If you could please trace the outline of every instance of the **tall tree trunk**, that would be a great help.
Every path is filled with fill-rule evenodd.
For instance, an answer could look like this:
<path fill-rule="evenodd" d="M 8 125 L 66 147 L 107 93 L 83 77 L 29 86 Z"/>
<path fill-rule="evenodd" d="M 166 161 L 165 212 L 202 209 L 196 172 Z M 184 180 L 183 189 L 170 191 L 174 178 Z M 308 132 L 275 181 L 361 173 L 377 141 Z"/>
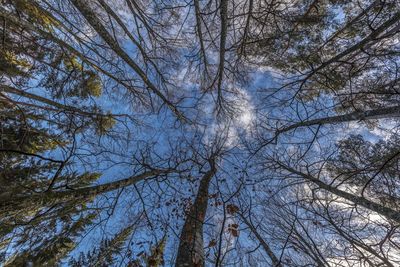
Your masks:
<path fill-rule="evenodd" d="M 339 123 L 362 120 L 391 118 L 396 116 L 400 116 L 400 106 L 394 106 L 390 107 L 363 111 L 358 111 L 347 114 L 334 116 L 308 120 L 296 123 L 288 126 L 277 131 L 276 135 L 301 127 L 316 125 L 321 125 Z"/>
<path fill-rule="evenodd" d="M 208 191 L 210 182 L 216 171 L 215 165 L 211 162 L 211 169 L 202 177 L 196 198 L 187 215 L 180 237 L 180 242 L 176 262 L 176 267 L 197 266 L 197 267 L 204 266 L 205 262 L 203 239 L 203 225 L 208 205 Z"/>
<path fill-rule="evenodd" d="M 320 188 L 325 190 L 335 195 L 345 199 L 355 204 L 375 212 L 381 215 L 398 223 L 400 223 L 400 212 L 369 200 L 364 197 L 355 195 L 339 189 L 335 187 L 325 183 L 317 178 L 305 173 L 299 171 L 292 168 L 281 163 L 277 163 L 282 167 L 288 171 L 301 177 L 315 184 Z"/>
<path fill-rule="evenodd" d="M 47 105 L 57 108 L 57 110 L 60 110 L 64 112 L 69 112 L 78 114 L 89 117 L 103 116 L 107 116 L 108 114 L 105 114 L 93 112 L 89 112 L 73 106 L 65 105 L 44 97 L 24 91 L 20 89 L 6 85 L 0 85 L 0 89 L 8 93 L 24 97 L 33 100 L 38 101 Z M 36 106 L 42 109 L 47 109 L 46 107 Z M 110 114 L 110 115 L 115 116 L 119 116 L 114 114 Z"/>
<path fill-rule="evenodd" d="M 380 0 L 376 0 L 364 9 L 359 14 L 349 21 L 342 27 L 340 28 L 336 31 L 332 33 L 329 37 L 324 43 L 324 44 L 321 48 L 321 49 L 327 44 L 336 38 L 346 30 L 348 29 L 356 23 L 359 22 L 360 18 L 361 18 L 368 14 L 369 11 L 374 8 L 378 6 L 382 6 L 383 4 L 384 3 Z"/>
<path fill-rule="evenodd" d="M 220 41 L 219 56 L 218 77 L 217 87 L 218 93 L 218 104 L 219 104 L 221 109 L 222 109 L 221 104 L 222 106 L 222 86 L 225 68 L 225 58 L 226 48 L 225 50 L 227 36 L 228 26 L 228 1 L 226 0 L 221 0 L 220 3 L 220 12 L 221 28 Z"/>
<path fill-rule="evenodd" d="M 359 42 L 340 53 L 334 56 L 313 69 L 307 76 L 305 79 L 306 80 L 326 67 L 335 62 L 340 61 L 344 57 L 356 51 L 366 47 L 368 45 L 370 46 L 375 43 L 381 40 L 382 38 L 381 34 L 388 30 L 392 26 L 396 24 L 400 19 L 400 12 L 397 12 L 390 18 L 374 30 L 366 37 Z M 391 32 L 391 30 L 388 31 Z"/>
<path fill-rule="evenodd" d="M 270 257 L 271 261 L 273 267 L 282 267 L 284 266 L 269 246 L 258 232 L 251 222 L 246 219 L 242 214 L 239 214 L 239 215 L 243 221 L 249 228 L 250 230 L 254 235 L 260 243 L 260 244 L 268 255 Z"/>
<path fill-rule="evenodd" d="M 196 31 L 200 45 L 200 49 L 201 57 L 203 58 L 203 62 L 205 70 L 206 75 L 208 76 L 208 62 L 206 52 L 206 47 L 204 43 L 202 25 L 202 21 L 200 5 L 199 0 L 194 0 L 194 4 L 196 20 Z"/>
<path fill-rule="evenodd" d="M 362 253 L 368 253 L 381 261 L 384 264 L 374 265 L 370 263 L 370 266 L 381 266 L 394 267 L 394 266 L 383 253 L 382 255 L 379 250 L 377 251 L 373 249 L 373 246 L 367 244 L 356 238 L 357 234 L 352 235 L 351 233 L 347 232 L 339 226 L 337 224 L 334 219 L 330 216 L 329 212 L 327 212 L 327 215 L 322 215 L 326 221 L 328 221 L 334 228 L 339 235 L 349 242 L 349 244 L 357 250 Z M 369 258 L 367 257 L 363 257 L 367 259 Z"/>
<path fill-rule="evenodd" d="M 62 202 L 72 200 L 79 200 L 90 199 L 100 194 L 112 191 L 121 188 L 132 185 L 140 181 L 150 177 L 156 176 L 163 173 L 167 173 L 169 171 L 153 170 L 121 180 L 104 184 L 94 186 L 79 188 L 74 190 L 64 191 L 51 191 L 24 196 L 8 197 L 3 197 L 0 200 L 0 212 L 9 211 L 14 211 L 23 210 L 30 207 L 35 206 L 35 207 L 42 206 L 42 207 L 56 204 Z"/>
<path fill-rule="evenodd" d="M 81 61 L 89 65 L 102 73 L 113 80 L 126 88 L 126 89 L 134 91 L 133 86 L 126 82 L 120 79 L 91 60 L 88 59 L 85 55 L 63 40 L 54 35 L 50 32 L 45 31 L 31 24 L 26 23 L 22 20 L 18 20 L 12 16 L 11 16 L 4 12 L 0 8 L 0 15 L 9 23 L 23 27 L 35 32 L 58 45 L 66 49 L 70 53 L 71 53 L 78 57 Z M 59 23 L 62 23 L 56 19 L 53 15 L 45 10 L 40 8 L 40 6 L 36 6 L 39 10 Z M 71 34 L 76 37 L 72 32 L 68 32 Z M 99 55 L 95 50 L 94 52 Z M 103 60 L 107 60 L 103 58 Z"/>
<path fill-rule="evenodd" d="M 126 53 L 103 25 L 101 21 L 96 14 L 89 5 L 87 1 L 81 0 L 70 0 L 87 21 L 105 42 L 122 60 L 126 62 L 142 80 L 145 85 L 158 97 L 162 100 L 169 109 L 181 120 L 185 121 L 186 119 L 184 115 L 179 111 L 173 103 L 169 101 L 163 93 L 152 83 L 147 75 L 137 63 Z"/>

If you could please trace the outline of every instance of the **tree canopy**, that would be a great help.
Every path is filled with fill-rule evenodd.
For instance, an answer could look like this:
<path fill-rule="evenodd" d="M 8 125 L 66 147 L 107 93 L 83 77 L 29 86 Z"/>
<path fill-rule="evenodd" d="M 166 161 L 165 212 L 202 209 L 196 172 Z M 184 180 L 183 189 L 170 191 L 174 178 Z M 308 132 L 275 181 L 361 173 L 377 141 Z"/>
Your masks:
<path fill-rule="evenodd" d="M 0 0 L 0 266 L 188 266 L 268 266 L 279 267 L 302 266 L 360 267 L 369 266 L 400 266 L 400 67 L 400 2 L 396 0 L 94 0 Z"/>

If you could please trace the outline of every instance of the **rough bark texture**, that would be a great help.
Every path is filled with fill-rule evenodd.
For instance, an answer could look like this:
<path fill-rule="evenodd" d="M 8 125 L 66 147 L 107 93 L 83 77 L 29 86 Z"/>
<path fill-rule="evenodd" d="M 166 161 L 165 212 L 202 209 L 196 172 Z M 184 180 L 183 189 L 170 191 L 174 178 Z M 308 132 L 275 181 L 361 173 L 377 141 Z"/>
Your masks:
<path fill-rule="evenodd" d="M 210 182 L 216 171 L 215 166 L 211 166 L 211 169 L 202 177 L 196 198 L 187 215 L 180 237 L 180 242 L 176 262 L 176 267 L 198 266 L 204 266 L 205 263 L 203 237 L 203 225 L 208 205 L 208 191 Z"/>

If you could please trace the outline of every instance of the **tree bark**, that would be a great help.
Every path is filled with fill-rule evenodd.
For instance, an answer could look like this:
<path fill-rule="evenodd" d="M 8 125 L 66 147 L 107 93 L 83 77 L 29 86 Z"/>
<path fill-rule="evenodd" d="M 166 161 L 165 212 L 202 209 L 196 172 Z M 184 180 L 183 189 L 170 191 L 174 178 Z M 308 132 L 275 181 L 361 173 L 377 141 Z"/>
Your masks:
<path fill-rule="evenodd" d="M 355 204 L 375 212 L 381 215 L 398 223 L 400 223 L 400 212 L 369 200 L 363 197 L 357 196 L 353 194 L 343 191 L 335 187 L 325 183 L 322 181 L 308 174 L 303 173 L 281 163 L 277 163 L 282 167 L 288 171 L 301 177 L 308 181 L 309 181 L 315 184 L 320 188 L 325 190 L 335 195 L 345 199 Z"/>
<path fill-rule="evenodd" d="M 312 76 L 319 71 L 323 69 L 329 65 L 340 60 L 344 57 L 360 49 L 365 48 L 366 45 L 369 44 L 371 45 L 381 39 L 377 38 L 390 27 L 395 24 L 400 20 L 400 12 L 397 12 L 390 18 L 373 31 L 366 37 L 356 44 L 348 48 L 342 52 L 331 58 L 312 70 L 312 72 L 308 75 L 307 76 L 305 80 L 309 79 Z"/>
<path fill-rule="evenodd" d="M 13 211 L 22 210 L 30 207 L 31 206 L 45 206 L 52 205 L 66 201 L 73 200 L 80 200 L 89 199 L 101 194 L 132 185 L 147 178 L 159 175 L 169 171 L 153 170 L 121 180 L 104 184 L 93 186 L 80 188 L 68 191 L 51 191 L 24 196 L 8 197 L 3 196 L 0 200 L 0 211 Z"/>
<path fill-rule="evenodd" d="M 220 14 L 221 26 L 220 41 L 219 56 L 218 77 L 217 89 L 218 91 L 218 100 L 220 105 L 221 105 L 222 97 L 222 87 L 223 77 L 225 69 L 225 50 L 227 34 L 228 26 L 228 1 L 226 0 L 221 0 L 220 3 Z"/>
<path fill-rule="evenodd" d="M 0 89 L 8 93 L 21 96 L 29 99 L 37 101 L 56 108 L 59 110 L 67 112 L 79 114 L 83 116 L 90 117 L 92 118 L 98 116 L 129 116 L 126 114 L 106 114 L 93 112 L 89 112 L 76 107 L 71 106 L 62 104 L 47 98 L 34 94 L 6 85 L 0 85 Z M 39 105 L 39 108 L 46 109 L 45 107 L 40 107 Z"/>
<path fill-rule="evenodd" d="M 215 165 L 211 162 L 211 169 L 205 173 L 200 182 L 200 184 L 196 198 L 187 215 L 180 237 L 180 241 L 176 261 L 176 267 L 185 267 L 194 266 L 198 267 L 206 265 L 205 264 L 203 233 L 203 225 L 208 205 L 208 191 L 210 182 L 216 171 Z"/>
<path fill-rule="evenodd" d="M 28 29 L 33 31 L 53 42 L 65 49 L 69 52 L 76 56 L 85 63 L 89 65 L 102 73 L 127 89 L 133 92 L 136 90 L 133 87 L 133 86 L 122 80 L 117 77 L 94 62 L 88 58 L 82 53 L 69 44 L 55 36 L 51 32 L 47 32 L 43 30 L 25 22 L 22 20 L 16 20 L 15 18 L 4 12 L 0 8 L 0 15 L 10 23 L 21 26 Z M 60 21 L 49 13 L 45 13 L 54 20 L 62 23 L 61 21 Z M 42 9 L 38 6 L 41 12 L 48 12 Z M 105 58 L 101 58 L 106 62 L 109 62 Z M 76 39 L 76 36 L 71 32 L 68 33 L 72 34 Z M 98 52 L 94 51 L 93 52 L 100 56 Z M 64 29 L 69 30 L 65 27 Z"/>
<path fill-rule="evenodd" d="M 400 116 L 400 106 L 395 106 L 391 107 L 362 111 L 358 111 L 347 114 L 328 117 L 309 120 L 296 123 L 288 126 L 277 131 L 277 135 L 301 127 L 316 125 L 332 124 L 337 123 L 347 122 L 359 120 L 380 119 L 385 118 L 389 118 L 395 116 L 395 115 Z"/>
<path fill-rule="evenodd" d="M 142 80 L 147 87 L 164 102 L 169 109 L 180 119 L 184 121 L 186 120 L 183 114 L 176 108 L 174 104 L 169 101 L 164 95 L 149 79 L 147 75 L 132 59 L 120 46 L 117 41 L 111 35 L 103 25 L 100 20 L 95 13 L 89 6 L 87 2 L 83 0 L 70 0 L 74 5 L 93 28 L 111 49 L 124 61 L 131 67 Z"/>
<path fill-rule="evenodd" d="M 243 221 L 250 229 L 250 230 L 254 235 L 260 243 L 260 244 L 263 248 L 267 254 L 270 258 L 271 259 L 272 267 L 284 267 L 284 266 L 280 261 L 273 251 L 272 251 L 270 247 L 261 236 L 253 225 L 241 214 L 239 214 L 239 215 Z"/>

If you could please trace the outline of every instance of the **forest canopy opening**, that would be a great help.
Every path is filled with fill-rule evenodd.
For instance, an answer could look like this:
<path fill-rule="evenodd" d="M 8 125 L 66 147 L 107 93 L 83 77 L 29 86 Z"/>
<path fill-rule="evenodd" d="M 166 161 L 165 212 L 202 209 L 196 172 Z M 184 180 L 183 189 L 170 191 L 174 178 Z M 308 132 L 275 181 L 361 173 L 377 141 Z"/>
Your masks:
<path fill-rule="evenodd" d="M 0 266 L 263 266 L 329 266 L 333 267 L 400 266 L 400 2 L 395 0 L 79 0 L 0 0 Z"/>

